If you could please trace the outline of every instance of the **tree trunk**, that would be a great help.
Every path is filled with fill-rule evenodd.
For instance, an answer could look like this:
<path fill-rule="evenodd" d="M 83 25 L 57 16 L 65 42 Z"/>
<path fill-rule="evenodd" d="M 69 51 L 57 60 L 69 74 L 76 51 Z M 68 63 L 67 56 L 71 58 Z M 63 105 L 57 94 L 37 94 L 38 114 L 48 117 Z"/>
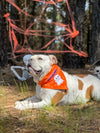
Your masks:
<path fill-rule="evenodd" d="M 93 63 L 97 61 L 99 58 L 100 60 L 100 0 L 95 0 L 94 2 L 93 0 L 92 7 L 92 39 L 91 44 L 92 42 L 91 49 L 91 63 Z"/>
<path fill-rule="evenodd" d="M 0 3 L 0 67 L 4 67 L 7 63 L 7 46 L 8 44 L 7 37 L 6 22 L 4 17 L 3 17 L 5 13 L 5 8 L 6 10 L 5 6 L 6 4 L 5 0 L 1 0 Z"/>
<path fill-rule="evenodd" d="M 52 20 L 54 22 L 56 22 L 56 16 L 57 14 L 55 5 L 53 5 Z M 52 31 L 55 31 L 55 25 L 50 26 L 53 27 L 51 29 L 51 36 L 55 36 L 55 33 L 53 32 Z M 55 40 L 50 46 L 49 48 L 52 50 L 56 48 L 54 46 Z M 51 37 L 51 41 L 53 38 L 55 37 Z M 54 1 L 55 1 L 56 0 L 54 0 Z"/>
<path fill-rule="evenodd" d="M 86 46 L 84 42 L 84 29 L 85 13 L 85 4 L 86 0 L 69 0 L 69 4 L 75 19 L 76 27 L 77 30 L 79 30 L 79 35 L 74 39 L 73 40 L 72 45 L 73 45 L 75 50 L 80 50 L 85 51 Z M 64 53 L 63 60 L 63 66 L 69 68 L 80 68 L 84 67 L 84 58 L 80 57 L 77 55 L 73 53 L 66 53 L 65 55 Z"/>

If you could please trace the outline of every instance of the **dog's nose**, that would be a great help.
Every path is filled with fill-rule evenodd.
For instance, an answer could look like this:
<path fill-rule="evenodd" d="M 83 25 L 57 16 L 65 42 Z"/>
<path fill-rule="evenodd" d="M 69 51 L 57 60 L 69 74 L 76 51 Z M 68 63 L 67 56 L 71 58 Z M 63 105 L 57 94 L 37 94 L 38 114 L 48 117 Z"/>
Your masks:
<path fill-rule="evenodd" d="M 28 63 L 27 66 L 28 68 L 32 66 Z"/>

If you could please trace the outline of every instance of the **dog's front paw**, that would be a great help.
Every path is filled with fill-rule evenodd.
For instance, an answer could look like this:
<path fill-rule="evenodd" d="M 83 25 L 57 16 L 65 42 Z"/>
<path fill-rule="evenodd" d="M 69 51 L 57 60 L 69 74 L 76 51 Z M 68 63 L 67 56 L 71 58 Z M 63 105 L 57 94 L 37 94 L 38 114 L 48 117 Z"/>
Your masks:
<path fill-rule="evenodd" d="M 33 104 L 27 101 L 17 101 L 15 104 L 15 108 L 19 110 L 23 110 L 31 108 L 33 108 Z"/>
<path fill-rule="evenodd" d="M 15 104 L 15 108 L 19 110 L 25 110 L 26 108 L 25 102 L 21 101 L 17 101 Z"/>

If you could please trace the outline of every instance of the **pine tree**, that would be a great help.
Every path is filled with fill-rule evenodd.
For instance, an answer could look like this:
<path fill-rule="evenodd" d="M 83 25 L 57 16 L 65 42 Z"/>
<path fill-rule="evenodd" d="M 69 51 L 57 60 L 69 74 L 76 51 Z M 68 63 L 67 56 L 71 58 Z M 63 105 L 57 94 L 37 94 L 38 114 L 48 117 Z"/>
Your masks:
<path fill-rule="evenodd" d="M 91 51 L 91 63 L 93 63 L 99 59 L 100 61 L 100 0 L 92 0 L 92 37 L 91 44 L 92 42 Z"/>
<path fill-rule="evenodd" d="M 74 39 L 73 40 L 72 44 L 76 50 L 80 50 L 85 51 L 85 46 L 86 48 L 84 41 L 84 30 L 85 14 L 85 6 L 86 0 L 69 0 L 69 4 L 75 19 L 76 27 L 76 28 L 79 32 L 79 35 Z M 84 60 L 83 58 L 78 56 L 78 55 L 71 53 L 67 53 L 63 55 L 63 66 L 70 68 L 80 68 L 84 67 Z M 68 21 L 67 19 L 66 21 Z"/>
<path fill-rule="evenodd" d="M 4 67 L 7 63 L 7 57 L 8 59 L 7 54 L 7 50 L 8 42 L 7 37 L 6 22 L 4 17 L 3 17 L 5 13 L 5 7 L 6 3 L 5 0 L 1 0 L 0 3 L 0 67 Z"/>

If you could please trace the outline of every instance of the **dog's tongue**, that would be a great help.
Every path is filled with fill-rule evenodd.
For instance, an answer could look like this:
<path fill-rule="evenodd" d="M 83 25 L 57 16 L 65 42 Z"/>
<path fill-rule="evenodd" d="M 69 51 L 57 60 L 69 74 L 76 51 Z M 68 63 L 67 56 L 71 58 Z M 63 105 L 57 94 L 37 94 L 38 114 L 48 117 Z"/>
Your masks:
<path fill-rule="evenodd" d="M 34 72 L 37 74 L 41 72 L 41 70 L 35 70 L 35 69 L 30 66 L 32 65 L 28 65 L 28 68 L 30 72 L 31 70 L 34 74 Z"/>
<path fill-rule="evenodd" d="M 29 65 L 27 66 L 30 73 L 35 71 L 34 70 L 31 66 L 32 65 Z"/>

